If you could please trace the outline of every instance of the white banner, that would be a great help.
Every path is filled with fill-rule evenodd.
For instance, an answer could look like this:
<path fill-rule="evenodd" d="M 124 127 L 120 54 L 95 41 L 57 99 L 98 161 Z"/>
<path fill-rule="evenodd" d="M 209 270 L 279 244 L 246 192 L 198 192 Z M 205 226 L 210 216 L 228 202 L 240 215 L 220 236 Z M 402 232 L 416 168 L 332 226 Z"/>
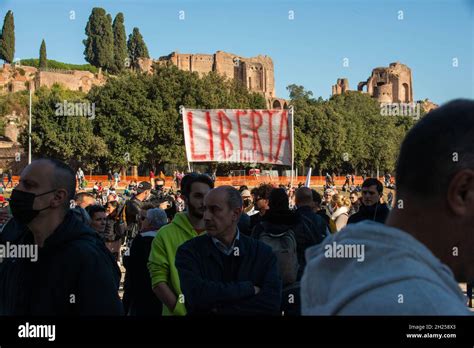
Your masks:
<path fill-rule="evenodd" d="M 224 109 L 203 110 L 191 109 L 183 109 L 182 112 L 186 150 L 188 162 L 232 162 L 255 163 L 268 163 L 282 165 L 292 165 L 291 113 L 287 110 L 258 110 Z"/>

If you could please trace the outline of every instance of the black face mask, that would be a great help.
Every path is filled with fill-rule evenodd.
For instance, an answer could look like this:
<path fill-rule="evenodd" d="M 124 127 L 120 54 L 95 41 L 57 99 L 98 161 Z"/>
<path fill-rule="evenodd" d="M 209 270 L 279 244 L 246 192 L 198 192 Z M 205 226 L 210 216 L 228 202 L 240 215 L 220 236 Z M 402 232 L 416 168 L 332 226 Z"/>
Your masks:
<path fill-rule="evenodd" d="M 244 199 L 243 202 L 245 208 L 246 206 L 246 208 L 250 206 L 251 206 L 252 202 L 252 200 L 248 199 Z"/>
<path fill-rule="evenodd" d="M 56 191 L 56 189 L 40 194 L 36 195 L 33 193 L 22 191 L 17 189 L 13 189 L 11 196 L 9 205 L 13 216 L 17 221 L 25 225 L 29 223 L 43 210 L 50 208 L 49 206 L 45 208 L 38 210 L 34 210 L 33 206 L 35 198 Z"/>

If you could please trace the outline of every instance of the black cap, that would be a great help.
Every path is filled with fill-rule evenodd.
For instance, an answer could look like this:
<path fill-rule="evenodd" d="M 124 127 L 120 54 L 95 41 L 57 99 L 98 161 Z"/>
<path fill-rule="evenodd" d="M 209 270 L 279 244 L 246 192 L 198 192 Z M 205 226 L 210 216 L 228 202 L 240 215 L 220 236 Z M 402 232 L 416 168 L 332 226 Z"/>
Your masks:
<path fill-rule="evenodd" d="M 151 190 L 152 187 L 150 183 L 146 181 L 143 181 L 139 183 L 137 187 L 137 193 L 141 193 L 147 190 Z"/>

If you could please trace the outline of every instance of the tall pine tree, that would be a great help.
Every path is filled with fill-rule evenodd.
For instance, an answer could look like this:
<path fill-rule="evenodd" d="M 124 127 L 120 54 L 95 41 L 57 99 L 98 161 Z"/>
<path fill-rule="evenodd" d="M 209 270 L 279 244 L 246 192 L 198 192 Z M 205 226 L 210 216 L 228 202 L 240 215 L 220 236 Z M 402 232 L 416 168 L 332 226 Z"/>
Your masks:
<path fill-rule="evenodd" d="M 114 67 L 113 71 L 117 73 L 121 71 L 125 68 L 125 61 L 128 55 L 127 50 L 126 34 L 124 24 L 124 18 L 123 13 L 118 13 L 115 18 L 113 24 L 114 46 Z"/>
<path fill-rule="evenodd" d="M 113 60 L 113 36 L 111 18 L 103 8 L 93 8 L 92 12 L 87 23 L 85 31 L 87 39 L 83 41 L 85 48 L 84 53 L 86 61 L 95 66 L 106 69 L 110 69 L 113 65 L 114 61 Z"/>
<path fill-rule="evenodd" d="M 43 38 L 40 49 L 39 64 L 39 68 L 47 68 L 47 60 L 46 45 L 44 40 Z"/>
<path fill-rule="evenodd" d="M 143 38 L 138 28 L 134 27 L 132 34 L 129 35 L 128 46 L 128 53 L 132 64 L 134 68 L 138 68 L 138 58 L 149 58 L 148 50 Z"/>
<path fill-rule="evenodd" d="M 14 59 L 15 47 L 14 19 L 12 10 L 7 12 L 4 20 L 0 42 L 0 58 L 9 63 L 12 63 Z"/>

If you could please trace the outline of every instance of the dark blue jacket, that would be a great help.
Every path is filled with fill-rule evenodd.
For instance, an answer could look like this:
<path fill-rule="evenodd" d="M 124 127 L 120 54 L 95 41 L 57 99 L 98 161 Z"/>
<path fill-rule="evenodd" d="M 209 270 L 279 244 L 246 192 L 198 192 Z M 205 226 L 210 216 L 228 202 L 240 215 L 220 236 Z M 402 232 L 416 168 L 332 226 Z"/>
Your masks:
<path fill-rule="evenodd" d="M 327 221 L 320 215 L 314 212 L 311 207 L 307 206 L 303 206 L 297 208 L 296 213 L 308 219 L 310 223 L 312 231 L 316 239 L 320 242 L 327 236 L 328 221 Z"/>
<path fill-rule="evenodd" d="M 242 213 L 240 218 L 238 222 L 238 228 L 240 232 L 248 236 L 250 236 L 251 232 L 251 228 L 250 227 L 251 221 L 250 216 L 245 213 Z"/>
<path fill-rule="evenodd" d="M 152 289 L 151 280 L 147 265 L 153 239 L 156 235 L 156 231 L 152 231 L 140 233 L 134 238 L 130 250 L 130 254 L 125 265 L 126 271 L 126 275 L 124 283 L 124 292 L 122 301 L 124 305 L 125 313 L 134 316 L 141 316 L 152 317 L 161 316 L 162 312 L 162 303 L 155 294 Z"/>
<path fill-rule="evenodd" d="M 358 212 L 350 216 L 347 224 L 356 223 L 365 220 L 370 220 L 378 222 L 384 224 L 388 216 L 390 211 L 387 205 L 385 204 L 376 203 L 375 205 L 371 206 L 366 206 L 362 203 Z"/>
<path fill-rule="evenodd" d="M 179 273 L 181 288 L 188 314 L 192 314 L 267 315 L 279 314 L 281 301 L 281 281 L 277 269 L 277 260 L 270 247 L 241 233 L 240 239 L 235 241 L 234 250 L 239 251 L 227 256 L 217 249 L 212 240 L 207 234 L 193 238 L 180 246 L 177 252 L 175 263 Z M 225 282 L 225 260 L 231 260 L 235 266 L 235 272 L 232 281 Z M 260 293 L 255 295 L 254 286 L 260 287 Z"/>

